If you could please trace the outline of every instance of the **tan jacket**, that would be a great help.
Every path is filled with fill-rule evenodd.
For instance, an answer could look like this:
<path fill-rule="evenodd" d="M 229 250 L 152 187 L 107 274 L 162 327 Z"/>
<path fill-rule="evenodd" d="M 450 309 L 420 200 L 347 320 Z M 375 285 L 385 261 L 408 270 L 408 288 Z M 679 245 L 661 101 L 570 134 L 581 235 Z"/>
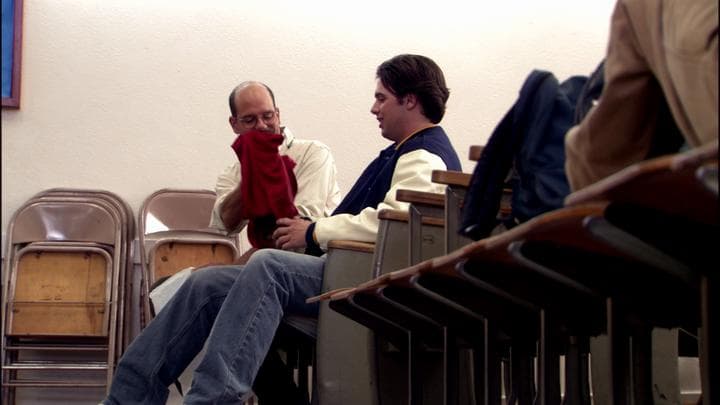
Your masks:
<path fill-rule="evenodd" d="M 627 166 L 646 158 L 655 129 L 660 97 L 665 97 L 678 127 L 689 146 L 694 147 L 718 141 L 718 0 L 618 0 L 612 17 L 605 69 L 605 86 L 600 100 L 580 124 L 569 130 L 566 139 L 566 171 L 572 190 L 580 189 Z"/>

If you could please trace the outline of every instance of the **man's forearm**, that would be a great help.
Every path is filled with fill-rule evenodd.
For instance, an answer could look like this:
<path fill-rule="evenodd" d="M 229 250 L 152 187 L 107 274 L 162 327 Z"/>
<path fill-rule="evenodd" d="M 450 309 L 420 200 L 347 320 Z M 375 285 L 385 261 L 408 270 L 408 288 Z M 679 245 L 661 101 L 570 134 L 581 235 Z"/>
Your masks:
<path fill-rule="evenodd" d="M 220 216 L 225 227 L 229 231 L 235 230 L 242 222 L 241 211 L 241 197 L 240 188 L 239 186 L 228 195 L 220 208 Z"/>

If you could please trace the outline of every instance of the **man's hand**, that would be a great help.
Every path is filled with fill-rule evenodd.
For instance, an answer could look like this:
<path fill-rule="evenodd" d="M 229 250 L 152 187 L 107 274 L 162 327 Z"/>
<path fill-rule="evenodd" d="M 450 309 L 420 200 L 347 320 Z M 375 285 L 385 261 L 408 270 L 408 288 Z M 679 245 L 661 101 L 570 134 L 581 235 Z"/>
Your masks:
<path fill-rule="evenodd" d="M 297 217 L 293 218 L 281 218 L 276 221 L 278 227 L 271 236 L 275 241 L 275 246 L 280 249 L 287 250 L 297 249 L 306 247 L 305 237 L 307 229 L 310 226 L 311 222 Z"/>

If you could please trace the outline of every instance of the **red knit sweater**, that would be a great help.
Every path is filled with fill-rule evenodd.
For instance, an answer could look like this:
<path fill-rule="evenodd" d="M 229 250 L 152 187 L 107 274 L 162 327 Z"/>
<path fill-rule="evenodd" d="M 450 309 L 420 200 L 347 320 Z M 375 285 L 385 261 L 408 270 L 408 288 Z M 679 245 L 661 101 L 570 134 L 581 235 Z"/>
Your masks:
<path fill-rule="evenodd" d="M 252 245 L 257 248 L 274 247 L 274 242 L 271 238 L 272 232 L 276 229 L 275 219 L 287 217 L 291 218 L 296 216 L 298 212 L 294 204 L 294 198 L 297 192 L 297 183 L 293 171 L 295 162 L 287 156 L 279 154 L 278 148 L 284 139 L 282 135 L 258 131 L 251 131 L 238 136 L 232 146 L 239 159 L 241 167 L 241 218 L 249 220 L 248 237 Z"/>

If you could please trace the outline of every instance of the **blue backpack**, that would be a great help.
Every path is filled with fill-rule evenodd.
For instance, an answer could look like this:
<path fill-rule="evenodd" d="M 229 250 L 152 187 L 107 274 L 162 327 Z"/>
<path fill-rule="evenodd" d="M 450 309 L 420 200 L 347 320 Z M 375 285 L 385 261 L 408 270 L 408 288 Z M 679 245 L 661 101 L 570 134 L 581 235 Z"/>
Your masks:
<path fill-rule="evenodd" d="M 548 71 L 533 70 L 522 85 L 518 99 L 494 130 L 475 167 L 463 209 L 460 233 L 475 240 L 487 237 L 499 223 L 503 222 L 508 229 L 542 213 L 561 207 L 565 197 L 570 191 L 564 169 L 565 158 L 564 139 L 567 131 L 575 122 L 576 107 L 581 92 L 586 99 L 595 96 L 602 88 L 602 72 L 592 81 L 593 89 L 586 88 L 587 76 L 574 76 L 561 83 Z M 512 189 L 511 214 L 505 218 L 497 218 L 504 187 Z"/>

